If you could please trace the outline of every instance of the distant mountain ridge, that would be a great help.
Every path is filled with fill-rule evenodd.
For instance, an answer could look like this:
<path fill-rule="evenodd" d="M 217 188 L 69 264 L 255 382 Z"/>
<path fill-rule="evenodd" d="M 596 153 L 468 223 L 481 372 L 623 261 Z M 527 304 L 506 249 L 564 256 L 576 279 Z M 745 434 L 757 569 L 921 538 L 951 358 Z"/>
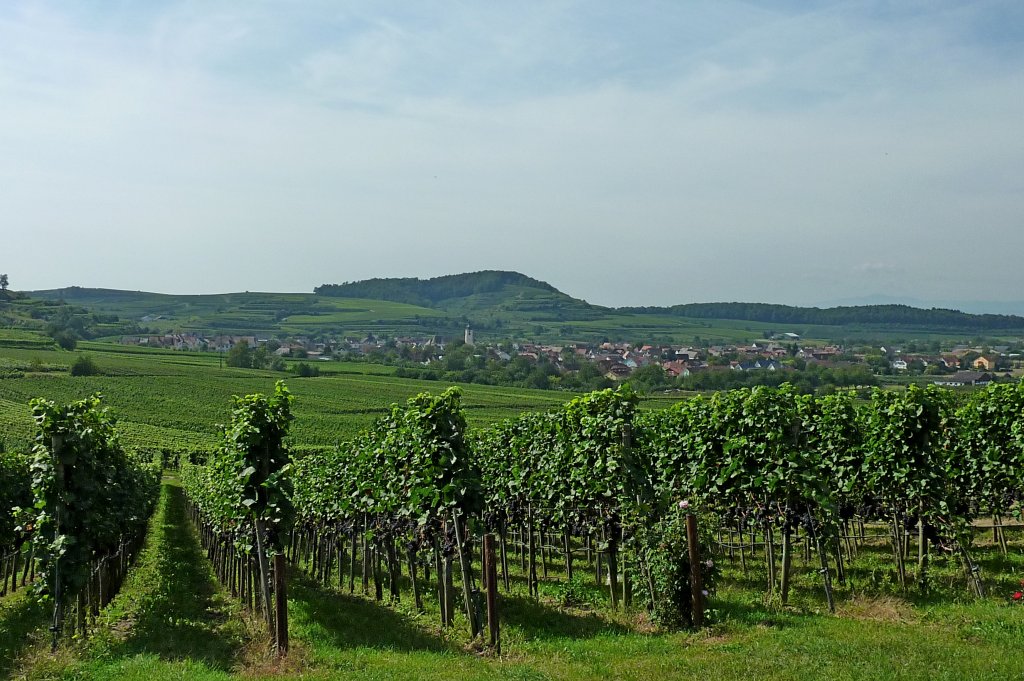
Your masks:
<path fill-rule="evenodd" d="M 619 312 L 629 312 L 637 314 L 670 314 L 681 317 L 703 319 L 729 319 L 784 324 L 809 324 L 830 326 L 867 325 L 891 325 L 924 328 L 971 330 L 1016 329 L 1024 327 L 1024 317 L 1012 315 L 970 314 L 959 311 L 939 308 L 923 309 L 901 304 L 842 306 L 829 308 L 801 307 L 775 304 L 730 302 L 726 303 L 694 303 L 663 307 L 644 307 L 620 308 Z"/>
<path fill-rule="evenodd" d="M 971 314 L 987 314 L 1024 316 L 1024 300 L 965 300 L 943 299 L 924 299 L 884 294 L 874 294 L 861 296 L 819 301 L 812 306 L 824 308 L 854 306 L 862 306 L 896 304 L 908 305 L 912 307 L 926 309 L 937 308 L 955 310 Z"/>
<path fill-rule="evenodd" d="M 312 293 L 241 293 L 180 295 L 76 287 L 31 292 L 41 299 L 72 302 L 102 314 L 133 320 L 163 331 L 189 329 L 264 333 L 325 331 L 334 334 L 353 331 L 394 334 L 445 334 L 470 323 L 479 333 L 490 337 L 607 338 L 671 335 L 688 338 L 706 336 L 715 319 L 723 321 L 718 333 L 727 336 L 774 331 L 796 331 L 806 336 L 815 326 L 824 337 L 921 331 L 979 335 L 994 332 L 1024 333 L 1024 316 L 1000 314 L 971 314 L 944 308 L 926 309 L 903 304 L 848 305 L 832 307 L 803 307 L 763 303 L 691 303 L 665 307 L 657 306 L 612 308 L 595 305 L 562 292 L 550 284 L 514 271 L 489 270 L 429 278 L 380 278 L 317 286 Z M 746 327 L 748 322 L 761 328 Z"/>
<path fill-rule="evenodd" d="M 1024 317 L 999 314 L 970 314 L 955 310 L 939 308 L 924 309 L 902 304 L 840 306 L 827 308 L 803 307 L 765 303 L 693 303 L 662 307 L 655 306 L 612 308 L 602 308 L 563 293 L 547 283 L 513 271 L 482 271 L 427 279 L 409 278 L 379 278 L 341 284 L 325 284 L 314 289 L 317 295 L 387 300 L 466 313 L 479 312 L 482 307 L 501 307 L 507 310 L 514 299 L 518 311 L 547 309 L 579 320 L 581 312 L 589 319 L 604 314 L 666 315 L 691 319 L 726 319 L 777 324 L 841 326 L 858 325 L 953 329 L 971 331 L 1024 328 Z M 540 300 L 546 303 L 541 307 L 535 307 Z M 527 299 L 534 307 L 524 304 Z"/>

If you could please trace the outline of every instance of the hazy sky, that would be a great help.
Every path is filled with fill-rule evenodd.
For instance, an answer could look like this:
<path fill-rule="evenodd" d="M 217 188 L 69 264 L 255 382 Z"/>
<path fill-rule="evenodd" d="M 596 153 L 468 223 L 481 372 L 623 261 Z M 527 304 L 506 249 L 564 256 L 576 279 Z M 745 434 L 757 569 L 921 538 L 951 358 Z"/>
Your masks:
<path fill-rule="evenodd" d="M 1024 299 L 1024 2 L 608 1 L 439 2 L 6 0 L 0 4 L 0 267 L 16 290 L 74 285 L 187 293 L 245 290 L 309 291 L 318 284 L 384 276 L 431 276 L 484 269 L 515 269 L 600 305 L 657 304 L 722 300 L 810 303 L 878 293 L 927 299 Z"/>

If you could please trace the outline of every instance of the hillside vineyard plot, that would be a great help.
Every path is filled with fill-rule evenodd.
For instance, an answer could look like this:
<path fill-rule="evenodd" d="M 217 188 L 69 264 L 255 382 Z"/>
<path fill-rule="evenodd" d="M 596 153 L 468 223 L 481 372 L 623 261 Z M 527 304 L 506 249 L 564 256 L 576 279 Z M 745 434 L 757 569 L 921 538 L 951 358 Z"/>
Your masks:
<path fill-rule="evenodd" d="M 1014 561 L 992 561 L 990 548 L 978 549 L 977 521 L 993 517 L 995 552 L 1011 553 L 1003 518 L 1020 515 L 1024 450 L 1024 387 L 1002 384 L 965 396 L 933 388 L 877 393 L 863 405 L 842 394 L 818 398 L 800 395 L 788 386 L 739 390 L 688 400 L 665 410 L 637 411 L 638 397 L 625 388 L 588 394 L 543 413 L 526 413 L 486 428 L 469 431 L 460 389 L 420 395 L 391 408 L 358 436 L 325 448 L 290 452 L 281 439 L 299 401 L 280 385 L 271 399 L 258 394 L 236 399 L 217 451 L 164 456 L 165 465 L 179 465 L 193 520 L 224 587 L 269 624 L 280 649 L 289 615 L 268 607 L 284 590 L 285 560 L 327 591 L 361 592 L 397 608 L 434 613 L 443 630 L 462 623 L 472 638 L 480 637 L 486 619 L 481 587 L 500 588 L 514 617 L 525 601 L 545 603 L 557 573 L 561 600 L 598 597 L 613 611 L 648 611 L 653 622 L 666 629 L 699 625 L 704 604 L 716 620 L 716 594 L 725 573 L 758 575 L 770 599 L 786 603 L 796 581 L 805 592 L 814 583 L 830 608 L 853 590 L 848 581 L 862 578 L 861 561 L 877 570 L 888 550 L 888 571 L 905 594 L 948 594 L 952 585 L 976 598 L 1007 584 Z M 125 490 L 116 510 L 133 518 L 91 520 L 99 557 L 111 551 L 107 527 L 140 527 L 152 506 L 155 476 L 130 462 L 115 489 Z M 27 526 L 10 509 L 0 519 L 5 556 L 28 538 L 37 552 L 27 558 L 53 587 L 54 537 L 42 540 L 48 521 L 40 516 Z M 50 462 L 80 451 L 53 440 L 64 411 L 42 402 L 34 405 L 41 427 L 36 455 Z M 0 471 L 15 493 L 2 503 L 24 508 L 25 458 L 6 454 Z M 76 613 L 76 631 L 96 608 L 88 580 L 64 585 L 85 596 L 59 599 Z M 100 419 L 89 429 L 99 435 L 92 450 L 119 456 L 109 421 Z M 483 538 L 495 537 L 496 552 L 485 573 L 481 564 Z M 111 492 L 103 485 L 86 485 L 76 492 L 79 501 Z M 69 409 L 88 421 L 98 404 L 90 401 Z M 697 518 L 700 532 L 687 536 L 688 518 Z M 96 472 L 113 480 L 116 474 L 104 463 Z M 304 599 L 310 582 L 295 585 Z"/>
<path fill-rule="evenodd" d="M 786 387 L 734 391 L 691 400 L 669 410 L 637 414 L 636 397 L 626 389 L 593 393 L 548 413 L 524 415 L 468 437 L 457 389 L 436 397 L 424 394 L 392 410 L 361 436 L 328 451 L 298 455 L 291 467 L 292 502 L 296 519 L 286 552 L 321 581 L 366 588 L 372 578 L 377 599 L 400 600 L 399 580 L 405 566 L 419 609 L 433 570 L 443 624 L 453 622 L 452 569 L 461 571 L 467 622 L 475 635 L 483 618 L 476 600 L 472 558 L 483 532 L 500 537 L 502 582 L 509 584 L 509 549 L 521 559 L 531 595 L 538 596 L 538 569 L 546 573 L 552 555 L 560 553 L 570 580 L 574 555 L 583 550 L 587 566 L 604 575 L 612 608 L 639 600 L 667 620 L 691 623 L 688 592 L 663 586 L 664 536 L 649 529 L 671 526 L 680 510 L 700 509 L 705 529 L 700 552 L 718 551 L 745 560 L 761 549 L 768 568 L 767 591 L 788 600 L 796 545 L 815 560 L 829 607 L 834 608 L 833 579 L 843 584 L 857 545 L 865 543 L 864 524 L 889 528 L 894 567 L 905 590 L 912 572 L 919 591 L 927 591 L 929 552 L 962 565 L 962 582 L 980 597 L 986 588 L 972 554 L 973 522 L 983 515 L 1019 514 L 1024 456 L 1019 424 L 1024 413 L 1024 387 L 993 386 L 960 403 L 946 390 L 909 388 L 905 393 L 876 392 L 871 402 L 858 408 L 846 395 L 811 398 Z M 1000 436 L 979 437 L 978 418 L 1001 418 Z M 714 560 L 695 566 L 711 592 L 716 576 Z M 675 545 L 668 563 L 688 568 L 685 546 Z M 905 565 L 912 545 L 918 550 L 915 570 Z M 238 544 L 229 531 L 222 541 Z"/>

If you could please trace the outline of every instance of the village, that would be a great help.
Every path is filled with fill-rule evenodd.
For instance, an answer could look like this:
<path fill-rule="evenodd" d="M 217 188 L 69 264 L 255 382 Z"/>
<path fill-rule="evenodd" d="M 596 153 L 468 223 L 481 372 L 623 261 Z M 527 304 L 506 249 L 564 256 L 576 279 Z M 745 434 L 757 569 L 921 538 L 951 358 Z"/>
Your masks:
<path fill-rule="evenodd" d="M 648 344 L 628 342 L 553 344 L 508 341 L 497 343 L 478 342 L 468 326 L 462 338 L 415 336 L 312 337 L 272 338 L 255 335 L 206 335 L 195 333 L 123 336 L 121 344 L 184 351 L 227 353 L 240 343 L 252 350 L 262 348 L 267 357 L 311 361 L 360 361 L 452 371 L 513 362 L 544 366 L 554 373 L 564 375 L 579 371 L 585 364 L 611 382 L 625 381 L 646 367 L 659 367 L 666 384 L 704 373 L 747 372 L 783 373 L 809 370 L 832 370 L 867 369 L 874 375 L 932 376 L 934 384 L 951 386 L 988 384 L 999 377 L 1007 377 L 1022 369 L 1022 354 L 1018 345 L 976 345 L 960 344 L 941 349 L 934 341 L 924 350 L 912 342 L 905 347 L 863 345 L 847 346 L 804 342 L 797 333 L 784 333 L 748 344 Z"/>

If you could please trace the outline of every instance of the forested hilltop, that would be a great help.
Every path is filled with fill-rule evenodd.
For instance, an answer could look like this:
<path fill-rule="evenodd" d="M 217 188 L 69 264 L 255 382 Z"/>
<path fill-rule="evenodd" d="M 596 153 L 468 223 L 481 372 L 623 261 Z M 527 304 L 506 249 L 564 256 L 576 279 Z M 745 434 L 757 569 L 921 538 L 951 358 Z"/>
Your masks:
<path fill-rule="evenodd" d="M 1018 329 L 1024 326 L 1024 317 L 1012 315 L 970 314 L 954 310 L 937 308 L 925 309 L 898 304 L 835 307 L 831 308 L 801 307 L 775 304 L 730 302 L 726 303 L 699 303 L 683 304 L 667 307 L 639 307 L 619 308 L 620 312 L 639 314 L 669 314 L 680 317 L 702 319 L 729 319 L 784 324 L 807 324 L 836 326 L 859 325 L 894 325 L 921 328 L 958 329 L 967 331 L 1001 329 Z"/>
<path fill-rule="evenodd" d="M 442 276 L 428 279 L 410 278 L 376 278 L 339 284 L 324 284 L 315 288 L 314 293 L 327 296 L 385 300 L 430 307 L 450 299 L 467 297 L 480 294 L 501 292 L 508 287 L 523 287 L 567 297 L 550 284 L 516 272 L 487 270 L 478 272 Z"/>

